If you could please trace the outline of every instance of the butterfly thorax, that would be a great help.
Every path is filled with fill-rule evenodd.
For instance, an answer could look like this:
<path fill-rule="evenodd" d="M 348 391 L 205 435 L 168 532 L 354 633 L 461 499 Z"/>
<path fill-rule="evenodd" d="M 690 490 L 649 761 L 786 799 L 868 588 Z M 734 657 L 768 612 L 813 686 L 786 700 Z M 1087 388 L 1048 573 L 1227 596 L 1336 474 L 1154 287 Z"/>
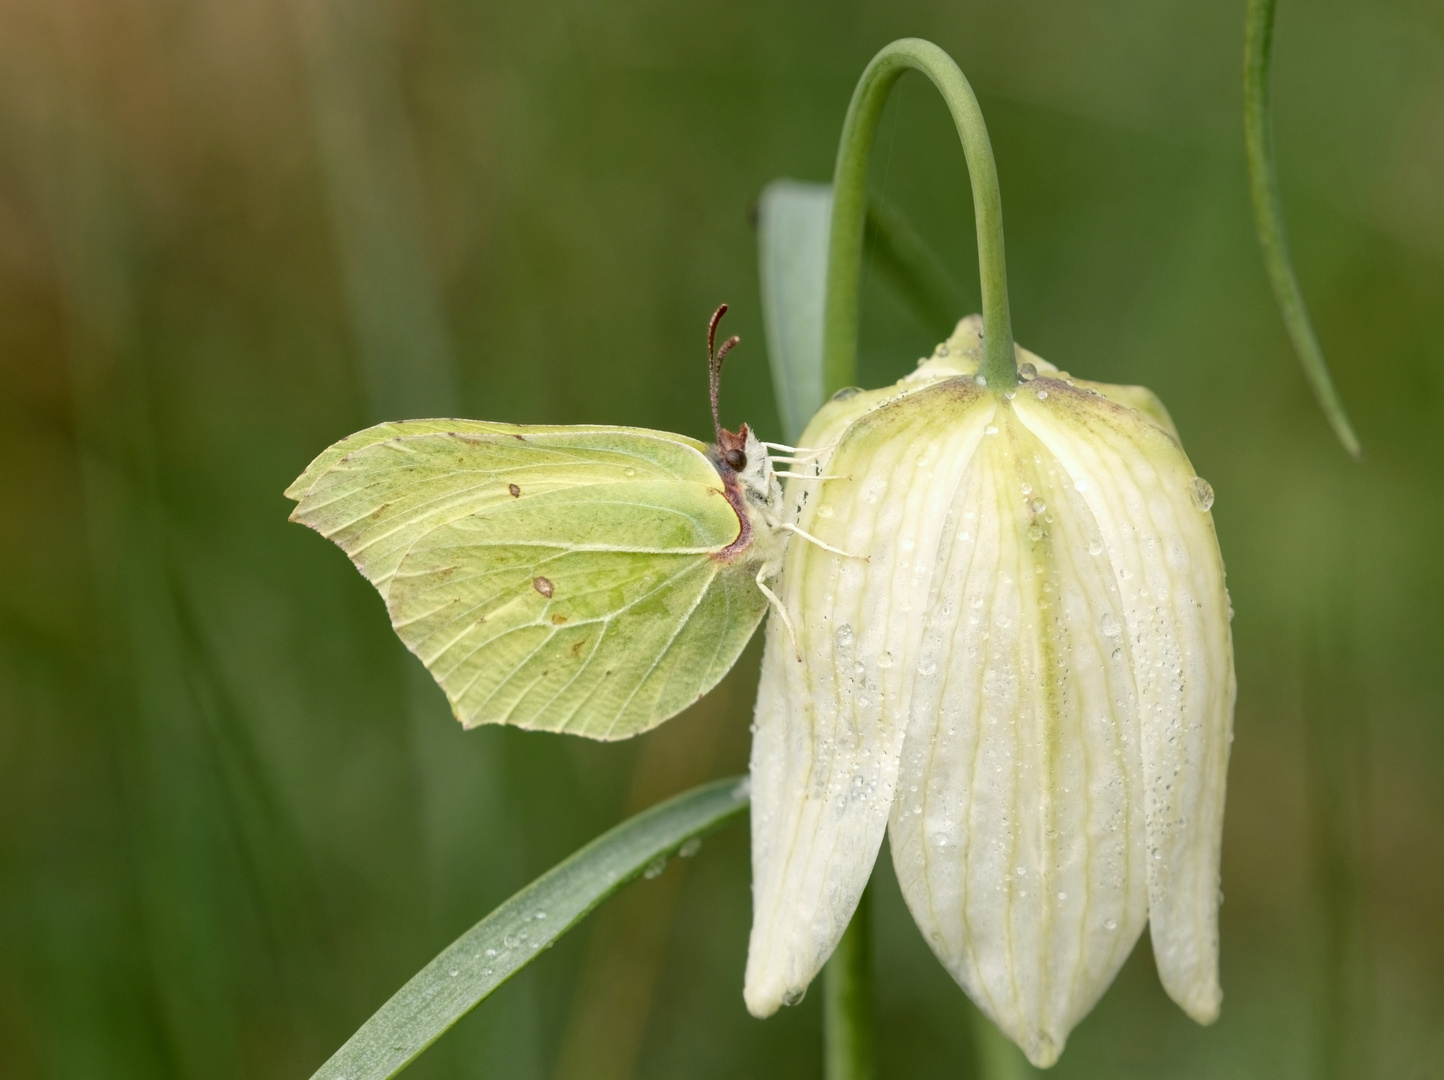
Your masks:
<path fill-rule="evenodd" d="M 717 559 L 729 562 L 744 559 L 751 563 L 772 563 L 780 560 L 784 546 L 781 532 L 783 494 L 766 449 L 744 423 L 736 434 L 721 428 L 713 461 L 723 482 L 726 497 L 738 516 L 740 528 L 737 539 L 716 554 Z"/>

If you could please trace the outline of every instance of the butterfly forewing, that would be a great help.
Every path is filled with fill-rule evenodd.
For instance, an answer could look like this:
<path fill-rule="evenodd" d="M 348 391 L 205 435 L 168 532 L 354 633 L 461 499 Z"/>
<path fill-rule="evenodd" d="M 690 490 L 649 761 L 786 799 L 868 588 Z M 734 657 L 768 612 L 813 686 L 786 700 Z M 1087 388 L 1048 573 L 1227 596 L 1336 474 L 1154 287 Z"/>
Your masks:
<path fill-rule="evenodd" d="M 458 421 L 415 421 L 361 432 L 323 454 L 291 489 L 302 499 L 293 516 L 336 541 L 386 598 L 397 633 L 431 670 L 464 724 L 503 723 L 610 738 L 624 737 L 658 724 L 704 694 L 731 667 L 766 609 L 750 568 L 713 557 L 737 537 L 740 525 L 702 445 L 676 435 L 622 428 L 531 428 Z"/>

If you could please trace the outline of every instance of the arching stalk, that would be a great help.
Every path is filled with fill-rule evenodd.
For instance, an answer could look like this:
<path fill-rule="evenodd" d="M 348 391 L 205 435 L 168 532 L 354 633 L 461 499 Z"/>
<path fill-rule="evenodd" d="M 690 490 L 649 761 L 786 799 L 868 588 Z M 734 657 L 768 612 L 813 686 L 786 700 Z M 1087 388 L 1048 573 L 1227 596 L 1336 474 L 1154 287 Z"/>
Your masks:
<path fill-rule="evenodd" d="M 829 394 L 855 381 L 861 262 L 867 201 L 866 188 L 868 162 L 887 96 L 902 74 L 912 69 L 926 75 L 943 96 L 956 126 L 965 153 L 975 208 L 984 324 L 984 357 L 978 374 L 992 387 L 1005 388 L 1017 382 L 1006 280 L 1000 197 L 994 160 L 983 117 L 969 83 L 949 54 L 930 42 L 912 38 L 896 41 L 882 49 L 866 68 L 856 88 L 845 120 L 837 157 L 827 272 L 823 350 L 825 387 Z"/>

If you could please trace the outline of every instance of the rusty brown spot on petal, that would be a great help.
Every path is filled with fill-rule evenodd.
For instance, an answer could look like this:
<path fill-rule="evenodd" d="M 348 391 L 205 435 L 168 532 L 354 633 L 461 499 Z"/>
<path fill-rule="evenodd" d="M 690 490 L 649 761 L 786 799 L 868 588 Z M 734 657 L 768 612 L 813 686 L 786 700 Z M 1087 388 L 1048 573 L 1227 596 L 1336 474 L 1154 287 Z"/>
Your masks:
<path fill-rule="evenodd" d="M 520 497 L 521 491 L 520 487 L 514 483 L 508 484 L 508 490 L 513 497 Z"/>
<path fill-rule="evenodd" d="M 538 576 L 533 579 L 533 588 L 544 597 L 551 598 L 554 592 L 554 585 L 549 579 L 543 576 Z"/>

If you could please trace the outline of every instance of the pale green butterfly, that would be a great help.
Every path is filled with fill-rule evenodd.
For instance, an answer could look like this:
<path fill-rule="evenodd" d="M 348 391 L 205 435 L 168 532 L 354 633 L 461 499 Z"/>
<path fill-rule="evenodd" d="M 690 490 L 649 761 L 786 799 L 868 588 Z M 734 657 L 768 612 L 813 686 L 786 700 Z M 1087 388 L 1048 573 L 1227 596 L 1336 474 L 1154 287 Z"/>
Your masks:
<path fill-rule="evenodd" d="M 790 531 L 778 475 L 767 448 L 794 449 L 760 442 L 744 423 L 737 434 L 721 428 L 717 400 L 721 366 L 737 336 L 715 348 L 715 328 L 728 307 L 720 306 L 708 325 L 708 359 L 715 446 L 668 432 L 613 426 L 525 426 L 467 420 L 429 419 L 379 424 L 340 441 L 319 455 L 285 493 L 299 503 L 290 517 L 336 542 L 385 599 L 395 630 L 435 677 L 464 727 L 492 722 L 617 740 L 650 729 L 699 699 L 731 668 L 772 601 L 788 621 L 767 581 L 778 571 Z"/>

